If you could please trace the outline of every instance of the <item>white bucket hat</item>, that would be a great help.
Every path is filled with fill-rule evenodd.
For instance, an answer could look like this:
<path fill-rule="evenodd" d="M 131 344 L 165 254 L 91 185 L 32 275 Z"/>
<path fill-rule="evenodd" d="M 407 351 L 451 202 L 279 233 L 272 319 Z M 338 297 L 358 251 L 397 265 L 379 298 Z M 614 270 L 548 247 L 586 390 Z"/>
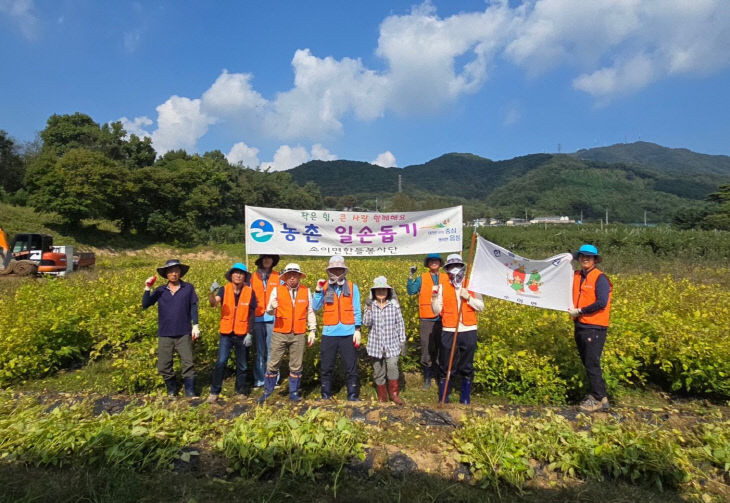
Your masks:
<path fill-rule="evenodd" d="M 328 265 L 326 269 L 328 271 L 334 268 L 345 268 L 345 273 L 349 272 L 349 268 L 345 264 L 345 258 L 339 255 L 335 255 L 330 258 Z"/>
<path fill-rule="evenodd" d="M 302 271 L 299 264 L 294 263 L 290 263 L 285 266 L 285 268 L 281 271 L 280 276 L 281 278 L 290 273 L 295 273 L 299 274 L 301 278 L 305 278 L 307 276 Z"/>
<path fill-rule="evenodd" d="M 465 264 L 460 254 L 450 254 L 447 258 L 446 263 L 442 267 L 446 270 L 449 266 L 454 265 L 459 265 L 463 267 Z"/>
<path fill-rule="evenodd" d="M 385 289 L 390 289 L 392 292 L 393 288 L 387 283 L 387 278 L 384 276 L 381 276 L 374 278 L 373 285 L 373 287 L 371 287 L 371 291 L 382 288 Z"/>

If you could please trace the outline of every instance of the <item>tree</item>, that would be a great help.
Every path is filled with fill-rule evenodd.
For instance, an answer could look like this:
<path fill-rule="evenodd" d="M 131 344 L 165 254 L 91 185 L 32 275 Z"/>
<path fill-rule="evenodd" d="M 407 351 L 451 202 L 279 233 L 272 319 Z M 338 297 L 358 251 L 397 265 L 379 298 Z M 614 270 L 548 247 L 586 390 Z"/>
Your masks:
<path fill-rule="evenodd" d="M 22 183 L 25 167 L 17 146 L 4 130 L 0 130 L 0 188 L 9 193 L 15 192 L 22 188 Z"/>

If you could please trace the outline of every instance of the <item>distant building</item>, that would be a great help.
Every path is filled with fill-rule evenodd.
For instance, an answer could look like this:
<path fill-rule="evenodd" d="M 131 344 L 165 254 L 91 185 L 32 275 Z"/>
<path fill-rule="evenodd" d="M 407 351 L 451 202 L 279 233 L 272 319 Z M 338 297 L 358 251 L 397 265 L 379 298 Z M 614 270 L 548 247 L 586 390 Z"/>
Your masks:
<path fill-rule="evenodd" d="M 567 216 L 544 216 L 542 217 L 535 217 L 528 222 L 531 224 L 558 224 L 575 223 L 575 221 L 571 219 Z"/>
<path fill-rule="evenodd" d="M 512 218 L 506 221 L 506 226 L 511 226 L 528 225 L 530 222 L 528 220 L 521 218 Z"/>

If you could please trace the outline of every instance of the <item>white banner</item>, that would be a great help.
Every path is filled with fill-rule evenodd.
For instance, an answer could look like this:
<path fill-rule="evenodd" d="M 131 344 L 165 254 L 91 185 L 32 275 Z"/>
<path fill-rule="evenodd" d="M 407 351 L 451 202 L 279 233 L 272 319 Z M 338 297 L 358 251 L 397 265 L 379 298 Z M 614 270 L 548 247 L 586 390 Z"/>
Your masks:
<path fill-rule="evenodd" d="M 246 228 L 246 249 L 249 254 L 311 255 L 328 256 L 334 255 L 353 256 L 410 255 L 429 253 L 462 252 L 462 206 L 437 210 L 413 212 L 390 212 L 386 213 L 333 211 L 329 210 L 294 210 L 245 206 Z"/>
<path fill-rule="evenodd" d="M 543 260 L 532 260 L 521 257 L 480 237 L 469 281 L 469 289 L 481 294 L 517 303 L 541 308 L 566 311 L 572 306 L 572 290 L 573 270 L 571 264 L 572 256 L 568 252 Z"/>

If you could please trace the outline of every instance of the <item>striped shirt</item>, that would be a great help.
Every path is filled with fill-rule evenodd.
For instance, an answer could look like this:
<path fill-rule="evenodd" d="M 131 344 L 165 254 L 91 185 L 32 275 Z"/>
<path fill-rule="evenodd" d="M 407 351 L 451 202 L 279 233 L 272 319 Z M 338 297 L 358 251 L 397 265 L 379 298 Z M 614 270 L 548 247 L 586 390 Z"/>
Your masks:
<path fill-rule="evenodd" d="M 399 304 L 389 301 L 382 308 L 374 301 L 370 309 L 366 309 L 363 316 L 363 325 L 370 327 L 366 348 L 369 356 L 377 358 L 387 358 L 399 356 L 401 349 L 401 345 L 406 341 L 405 332 L 405 326 L 401 310 Z"/>

